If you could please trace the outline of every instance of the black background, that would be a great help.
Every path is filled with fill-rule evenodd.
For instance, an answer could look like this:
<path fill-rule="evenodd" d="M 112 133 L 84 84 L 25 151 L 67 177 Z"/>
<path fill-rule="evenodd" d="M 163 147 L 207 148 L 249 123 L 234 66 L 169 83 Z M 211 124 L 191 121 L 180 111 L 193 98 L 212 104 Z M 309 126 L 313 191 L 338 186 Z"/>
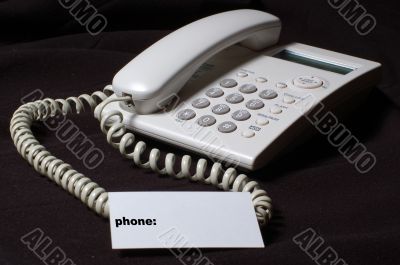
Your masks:
<path fill-rule="evenodd" d="M 265 168 L 251 174 L 269 193 L 274 200 L 275 214 L 269 226 L 262 230 L 266 249 L 201 250 L 215 264 L 315 264 L 312 260 L 291 241 L 294 236 L 310 226 L 324 238 L 326 246 L 332 246 L 348 264 L 400 264 L 398 250 L 400 243 L 399 189 L 400 125 L 399 103 L 400 48 L 400 12 L 398 1 L 374 1 L 360 0 L 368 12 L 375 16 L 378 25 L 368 36 L 360 36 L 325 0 L 298 1 L 195 0 L 189 1 L 89 1 L 109 20 L 106 30 L 94 38 L 56 1 L 33 1 L 17 0 L 0 2 L 0 121 L 1 125 L 0 146 L 1 167 L 0 264 L 44 264 L 19 241 L 21 236 L 38 227 L 77 264 L 181 264 L 168 250 L 139 250 L 123 251 L 111 250 L 111 245 L 108 221 L 97 216 L 78 201 L 51 182 L 38 174 L 19 156 L 10 139 L 8 128 L 13 111 L 18 107 L 23 96 L 36 89 L 41 89 L 47 97 L 60 98 L 92 92 L 111 82 L 113 75 L 138 53 L 171 31 L 201 17 L 222 11 L 241 8 L 254 8 L 266 11 L 280 17 L 283 27 L 280 43 L 299 42 L 378 61 L 383 64 L 382 80 L 365 103 L 344 122 L 351 131 L 377 158 L 377 165 L 368 174 L 360 174 L 319 134 Z M 72 119 L 79 127 L 106 155 L 104 162 L 94 170 L 89 170 L 49 131 L 41 124 L 34 124 L 34 133 L 49 150 L 110 191 L 214 191 L 213 187 L 158 176 L 151 172 L 133 167 L 131 162 L 122 158 L 119 153 L 107 144 L 97 122 L 89 112 Z M 160 149 L 171 151 L 170 147 L 162 145 Z"/>

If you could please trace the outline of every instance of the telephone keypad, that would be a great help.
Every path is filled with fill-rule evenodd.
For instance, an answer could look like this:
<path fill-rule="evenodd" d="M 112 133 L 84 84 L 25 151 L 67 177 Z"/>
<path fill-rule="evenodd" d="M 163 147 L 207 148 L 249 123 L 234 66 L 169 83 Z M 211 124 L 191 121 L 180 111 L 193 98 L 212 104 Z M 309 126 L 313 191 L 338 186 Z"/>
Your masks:
<path fill-rule="evenodd" d="M 249 83 L 240 84 L 235 93 L 228 94 L 225 98 L 225 100 L 228 104 L 223 104 L 218 98 L 225 94 L 224 88 L 232 88 L 239 85 L 235 79 L 227 78 L 219 82 L 220 87 L 213 87 L 206 90 L 205 95 L 209 97 L 209 98 L 200 97 L 192 101 L 192 107 L 199 109 L 204 109 L 211 105 L 214 99 L 219 103 L 211 107 L 212 114 L 223 115 L 229 113 L 231 110 L 229 104 L 238 104 L 244 101 L 246 96 L 246 101 L 244 104 L 247 109 L 234 109 L 234 111 L 231 115 L 231 119 L 235 121 L 241 122 L 249 120 L 252 116 L 251 111 L 263 109 L 265 100 L 273 100 L 279 96 L 277 92 L 273 89 L 267 88 L 261 89 L 257 96 L 255 96 L 248 98 L 251 94 L 259 90 L 256 85 Z M 210 127 L 217 123 L 216 117 L 209 115 L 203 115 L 195 122 L 202 127 Z M 218 125 L 217 128 L 219 132 L 228 133 L 235 131 L 237 129 L 237 125 L 231 121 L 224 121 Z M 179 115 L 181 119 L 192 119 L 196 114 L 187 108 L 186 110 Z M 267 111 L 272 114 L 279 114 L 283 112 L 282 108 L 276 105 L 269 105 Z M 253 121 L 255 125 L 264 126 L 269 123 L 269 119 L 257 117 L 258 118 Z M 255 136 L 254 130 L 244 130 L 239 134 L 243 137 L 248 138 Z M 296 101 L 291 97 L 285 96 L 279 101 L 287 104 L 291 104 Z M 287 85 L 283 82 L 278 82 L 274 85 L 278 88 L 285 88 Z M 263 77 L 259 77 L 255 79 L 259 83 L 266 83 L 267 79 Z M 248 76 L 241 75 L 242 79 Z"/>
<path fill-rule="evenodd" d="M 229 112 L 230 110 L 229 106 L 228 106 L 225 104 L 218 104 L 212 107 L 212 112 L 219 115 L 225 114 Z"/>
<path fill-rule="evenodd" d="M 236 81 L 236 80 L 228 78 L 229 79 L 224 79 L 220 82 L 220 86 L 224 87 L 225 88 L 231 88 L 236 86 L 239 84 Z"/>
<path fill-rule="evenodd" d="M 242 122 L 250 120 L 252 116 L 251 111 L 259 110 L 265 107 L 265 102 L 279 97 L 278 92 L 273 89 L 266 88 L 264 83 L 268 81 L 265 77 L 258 77 L 256 80 L 260 87 L 264 86 L 257 95 L 251 96 L 251 94 L 256 92 L 260 89 L 256 85 L 249 83 L 239 84 L 235 79 L 229 78 L 224 79 L 219 82 L 220 87 L 212 87 L 206 90 L 205 94 L 208 98 L 200 96 L 192 101 L 192 106 L 202 112 L 199 118 L 195 121 L 199 126 L 208 127 L 215 125 L 217 122 L 217 118 L 202 111 L 211 105 L 211 113 L 218 115 L 224 115 L 231 111 L 229 104 L 233 104 L 237 105 L 242 103 L 248 110 L 235 107 L 233 112 L 230 117 L 233 120 L 220 121 L 216 128 L 220 133 L 230 133 L 236 131 L 238 127 L 233 121 L 237 121 L 241 124 L 247 124 Z M 190 109 L 185 109 L 178 113 L 178 119 L 187 120 L 193 119 L 196 115 L 195 111 Z M 268 104 L 267 112 L 277 115 L 283 112 L 282 108 L 277 105 L 272 105 Z M 259 126 L 264 126 L 270 123 L 269 118 L 258 117 L 251 124 Z M 254 131 L 246 128 L 241 128 L 240 135 L 245 138 L 251 138 L 256 135 Z M 227 104 L 223 104 L 219 98 L 225 94 L 225 88 L 230 89 L 239 85 L 235 92 L 229 94 L 224 98 Z M 286 95 L 279 100 L 287 104 L 291 104 L 295 102 L 294 98 Z M 281 88 L 288 86 L 283 82 L 277 82 L 274 87 Z M 238 77 L 247 78 L 244 74 Z M 273 100 L 270 104 L 274 104 Z"/>
<path fill-rule="evenodd" d="M 216 98 L 222 96 L 224 93 L 222 89 L 215 87 L 216 88 L 211 88 L 206 91 L 206 95 L 211 98 Z"/>
<path fill-rule="evenodd" d="M 257 99 L 253 99 L 249 100 L 246 104 L 246 107 L 251 110 L 256 110 L 260 109 L 264 107 L 264 103 L 261 100 Z"/>
<path fill-rule="evenodd" d="M 213 116 L 209 115 L 205 115 L 201 117 L 197 120 L 197 122 L 200 126 L 207 127 L 212 125 L 216 123 L 216 119 Z"/>
<path fill-rule="evenodd" d="M 197 98 L 199 99 L 195 99 L 192 103 L 192 105 L 193 107 L 201 109 L 209 106 L 210 105 L 210 101 L 208 99 L 204 98 Z"/>
<path fill-rule="evenodd" d="M 235 111 L 232 115 L 232 118 L 238 121 L 243 121 L 248 119 L 252 116 L 251 115 L 247 110 L 239 110 Z"/>
<path fill-rule="evenodd" d="M 241 94 L 237 93 L 233 93 L 235 94 L 231 94 L 227 96 L 226 95 L 226 100 L 228 103 L 235 104 L 242 102 L 244 99 L 244 98 Z"/>
<path fill-rule="evenodd" d="M 193 119 L 196 115 L 196 114 L 193 110 L 189 109 L 185 109 L 181 111 L 177 114 L 177 117 L 182 120 L 188 120 Z"/>
<path fill-rule="evenodd" d="M 229 133 L 235 131 L 237 127 L 236 124 L 230 121 L 225 121 L 218 125 L 218 130 L 223 133 Z"/>

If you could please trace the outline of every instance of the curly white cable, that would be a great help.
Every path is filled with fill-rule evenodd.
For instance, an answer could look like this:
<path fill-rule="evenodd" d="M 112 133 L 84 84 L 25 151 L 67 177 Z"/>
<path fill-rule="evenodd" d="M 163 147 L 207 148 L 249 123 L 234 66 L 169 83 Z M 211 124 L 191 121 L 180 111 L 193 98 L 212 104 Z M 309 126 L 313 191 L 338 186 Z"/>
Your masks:
<path fill-rule="evenodd" d="M 24 104 L 15 111 L 10 123 L 10 133 L 16 147 L 21 156 L 31 164 L 37 172 L 48 177 L 76 197 L 97 213 L 105 217 L 109 217 L 108 198 L 107 192 L 91 179 L 76 171 L 68 164 L 52 155 L 35 138 L 30 128 L 33 121 L 43 121 L 58 114 L 65 115 L 74 111 L 79 114 L 88 105 L 93 112 L 97 105 L 101 129 L 107 136 L 107 142 L 119 150 L 124 157 L 132 159 L 137 166 L 144 168 L 149 168 L 160 174 L 165 174 L 179 178 L 187 178 L 193 181 L 198 181 L 216 186 L 224 190 L 250 192 L 258 221 L 260 225 L 265 225 L 271 217 L 272 211 L 271 199 L 264 190 L 260 189 L 257 181 L 252 181 L 244 174 L 237 175 L 236 169 L 230 167 L 224 171 L 220 163 L 212 164 L 210 175 L 206 177 L 207 159 L 199 159 L 196 164 L 196 172 L 192 175 L 190 171 L 192 160 L 191 156 L 186 155 L 182 158 L 179 172 L 175 172 L 176 155 L 170 152 L 166 155 L 163 168 L 159 169 L 160 157 L 160 150 L 156 148 L 151 149 L 149 157 L 144 160 L 143 155 L 146 149 L 146 145 L 143 141 L 135 142 L 134 133 L 128 132 L 123 122 L 122 113 L 115 110 L 103 115 L 103 110 L 106 105 L 115 101 L 131 101 L 131 97 L 108 97 L 113 94 L 111 86 L 106 86 L 103 91 L 97 91 L 90 95 L 84 94 L 77 97 L 70 97 L 66 99 L 52 99 L 48 98 Z M 131 153 L 127 153 L 127 148 L 133 148 Z"/>

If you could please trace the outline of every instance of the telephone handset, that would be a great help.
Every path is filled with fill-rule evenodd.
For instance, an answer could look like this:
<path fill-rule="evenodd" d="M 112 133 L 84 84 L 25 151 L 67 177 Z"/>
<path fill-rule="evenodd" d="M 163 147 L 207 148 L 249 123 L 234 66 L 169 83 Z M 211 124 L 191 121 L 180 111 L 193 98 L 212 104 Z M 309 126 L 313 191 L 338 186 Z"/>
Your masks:
<path fill-rule="evenodd" d="M 136 113 L 147 114 L 159 110 L 161 102 L 172 94 L 177 93 L 200 66 L 213 56 L 222 50 L 232 45 L 240 42 L 243 46 L 256 50 L 260 50 L 276 43 L 279 38 L 280 28 L 280 20 L 276 17 L 264 12 L 253 10 L 236 10 L 203 18 L 171 33 L 148 48 L 136 57 L 118 72 L 115 76 L 112 83 L 114 92 L 118 95 L 132 95 Z"/>
<path fill-rule="evenodd" d="M 305 130 L 307 122 L 302 119 L 303 113 L 319 102 L 324 101 L 342 107 L 343 100 L 365 93 L 367 88 L 377 83 L 380 65 L 374 62 L 297 43 L 261 50 L 278 42 L 280 30 L 280 20 L 269 14 L 254 10 L 235 10 L 208 17 L 188 25 L 163 38 L 135 58 L 115 75 L 112 86 L 106 86 L 104 90 L 65 99 L 44 99 L 22 105 L 14 113 L 10 123 L 11 136 L 18 151 L 39 173 L 48 177 L 102 216 L 109 217 L 108 193 L 96 183 L 47 151 L 36 139 L 30 129 L 32 122 L 45 120 L 58 114 L 79 113 L 89 106 L 100 121 L 101 130 L 107 135 L 107 141 L 125 157 L 131 159 L 136 166 L 149 168 L 158 173 L 214 185 L 223 190 L 250 192 L 256 215 L 260 225 L 266 224 L 272 215 L 271 199 L 256 181 L 252 181 L 244 174 L 238 174 L 234 166 L 224 169 L 220 161 L 232 163 L 242 168 L 253 170 L 263 165 L 293 143 L 297 136 Z M 219 160 L 212 163 L 210 173 L 207 173 L 207 160 L 202 158 L 193 163 L 191 156 L 186 155 L 178 162 L 175 154 L 168 153 L 161 164 L 161 152 L 156 148 L 151 149 L 147 158 L 146 143 L 136 140 L 134 135 L 129 129 Z M 171 96 L 179 99 L 178 103 L 170 103 Z M 242 46 L 232 45 L 240 42 Z"/>

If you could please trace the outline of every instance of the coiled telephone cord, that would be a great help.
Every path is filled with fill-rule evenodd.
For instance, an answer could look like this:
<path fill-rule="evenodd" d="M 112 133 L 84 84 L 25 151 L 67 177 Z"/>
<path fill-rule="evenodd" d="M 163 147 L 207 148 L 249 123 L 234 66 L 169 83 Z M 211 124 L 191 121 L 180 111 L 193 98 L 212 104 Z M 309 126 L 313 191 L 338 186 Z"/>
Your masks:
<path fill-rule="evenodd" d="M 142 168 L 151 169 L 159 174 L 166 174 L 178 178 L 187 178 L 193 181 L 211 184 L 221 189 L 239 192 L 250 192 L 257 219 L 260 225 L 267 225 L 272 213 L 272 207 L 271 200 L 266 191 L 261 189 L 256 181 L 252 181 L 244 174 L 238 174 L 235 168 L 229 168 L 224 171 L 221 163 L 215 162 L 211 167 L 210 173 L 206 177 L 207 160 L 202 158 L 197 161 L 194 175 L 190 171 L 193 158 L 189 155 L 184 155 L 181 160 L 179 173 L 174 171 L 177 162 L 176 155 L 170 152 L 166 155 L 163 168 L 159 168 L 160 160 L 160 150 L 156 148 L 151 149 L 148 157 L 143 157 L 146 149 L 146 144 L 142 141 L 135 142 L 135 135 L 127 130 L 123 122 L 123 116 L 121 112 L 116 110 L 104 114 L 103 110 L 106 105 L 112 102 L 119 101 L 131 102 L 131 98 L 127 96 L 121 97 L 109 97 L 113 94 L 111 85 L 105 87 L 103 91 L 96 91 L 90 95 L 84 94 L 77 97 L 70 97 L 66 99 L 53 99 L 47 98 L 27 103 L 19 107 L 14 113 L 10 123 L 10 133 L 16 147 L 21 156 L 41 174 L 46 176 L 73 195 L 78 198 L 91 209 L 104 217 L 109 218 L 108 195 L 106 190 L 87 177 L 73 169 L 70 165 L 52 155 L 34 136 L 30 128 L 33 121 L 42 121 L 59 114 L 66 115 L 74 112 L 78 114 L 84 110 L 85 106 L 98 113 L 101 130 L 107 135 L 107 142 L 120 151 L 123 156 L 133 160 L 134 164 Z M 133 150 L 130 154 L 127 150 Z"/>

